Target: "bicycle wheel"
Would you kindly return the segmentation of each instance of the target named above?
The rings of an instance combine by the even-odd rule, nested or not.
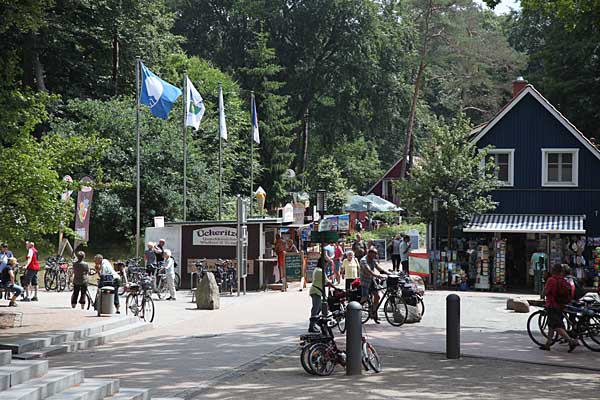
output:
[[[167,282],[166,277],[161,277],[157,285],[157,296],[159,300],[163,298],[163,294],[165,297],[167,293]]]
[[[363,356],[363,367],[365,363],[365,359],[368,365],[375,373],[379,373],[381,370],[381,363],[380,358],[374,347],[370,343],[365,341],[363,344],[362,352]]]
[[[93,299],[89,291],[90,290],[86,291],[86,309],[89,310],[94,306],[94,308],[95,308]]]
[[[579,337],[584,345],[586,347],[590,350],[596,352],[600,352],[600,317],[596,316],[584,318],[580,323],[583,328],[583,334]]]
[[[425,312],[425,307],[424,303],[423,298],[422,296],[417,295],[417,308],[420,313],[420,314],[422,318]]]
[[[58,272],[57,281],[57,292],[61,292],[65,290],[67,286],[67,276],[66,272],[62,270]]]
[[[308,358],[309,364],[316,375],[323,376],[328,376],[332,374],[335,368],[336,363],[335,359],[332,355],[332,350],[329,345],[323,344],[317,344],[310,350]]]
[[[140,310],[141,310],[140,305],[138,298],[138,295],[135,293],[130,293],[126,298],[126,313],[127,315],[131,314],[131,315],[140,317],[141,319]]]
[[[301,364],[304,370],[308,373],[312,375],[316,375],[317,374],[313,371],[308,358],[311,350],[313,346],[318,345],[314,343],[308,343],[302,348],[300,358],[301,360]]]
[[[52,291],[56,289],[57,285],[57,279],[56,272],[53,270],[47,270],[45,275],[44,278],[44,282],[46,291]]]
[[[527,328],[528,334],[532,341],[539,346],[545,345],[547,341],[548,330],[548,326],[547,315],[546,310],[539,310],[531,314],[529,318],[528,317]],[[556,341],[558,335],[555,333],[552,343]]]
[[[337,322],[337,327],[341,334],[345,333],[346,329],[346,323],[345,319],[346,313],[346,307],[343,305],[341,305],[339,318]]]
[[[142,319],[146,322],[153,322],[155,314],[155,308],[154,303],[151,297],[152,296],[144,296],[143,300],[142,301]]]
[[[181,279],[179,274],[177,273],[175,273],[175,280],[174,278],[175,285],[175,289],[178,290],[180,289]]]
[[[370,318],[370,311],[372,307],[372,302],[371,304],[370,298],[369,300],[363,303],[362,302],[361,320],[362,324],[365,324]]]
[[[408,313],[408,308],[406,303],[401,296],[389,296],[384,305],[384,312],[386,320],[393,326],[399,327],[399,326],[403,325],[406,320]]]
[[[69,291],[73,291],[74,287],[73,280],[74,275],[73,274],[73,270],[71,267],[67,269],[67,290]]]

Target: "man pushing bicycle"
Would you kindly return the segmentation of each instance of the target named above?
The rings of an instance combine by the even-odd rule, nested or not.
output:
[[[373,278],[381,278],[388,273],[381,267],[377,261],[378,257],[378,251],[374,246],[368,249],[367,254],[360,261],[360,271],[361,293],[361,303],[367,302],[369,296],[372,296],[372,301],[373,307],[371,312],[373,321],[379,324],[380,322],[378,318],[377,313],[372,311],[373,310],[377,310],[380,300],[380,295],[378,290],[375,285]]]

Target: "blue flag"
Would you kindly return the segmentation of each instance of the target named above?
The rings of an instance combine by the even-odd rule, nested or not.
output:
[[[141,103],[149,106],[150,110],[153,115],[162,119],[168,119],[168,115],[176,100],[182,93],[180,89],[159,78],[142,63],[140,61],[142,73],[142,87],[140,101]]]

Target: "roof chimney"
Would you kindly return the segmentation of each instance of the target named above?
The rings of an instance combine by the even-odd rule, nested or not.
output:
[[[517,97],[518,94],[528,85],[528,81],[526,80],[521,76],[520,75],[517,79],[512,82],[513,92],[513,98]]]

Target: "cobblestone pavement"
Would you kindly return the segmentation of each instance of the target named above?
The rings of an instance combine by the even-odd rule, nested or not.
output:
[[[466,357],[459,360],[448,360],[441,356],[380,347],[378,351],[382,358],[383,371],[378,374],[363,371],[363,376],[346,376],[344,371],[339,365],[333,375],[328,377],[310,376],[301,368],[297,352],[283,356],[256,369],[237,374],[221,381],[213,387],[199,393],[193,398],[221,400],[254,398],[264,400],[291,398],[298,400],[321,398],[330,400],[343,399],[503,399],[598,399],[600,372],[595,372],[504,361],[493,361]]]

